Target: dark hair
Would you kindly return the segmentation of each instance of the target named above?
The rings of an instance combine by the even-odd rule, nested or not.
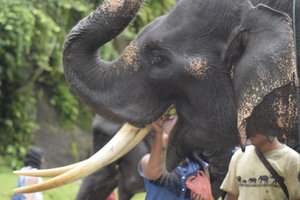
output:
[[[31,166],[31,167],[39,169],[41,166],[42,160],[44,153],[45,152],[41,149],[37,147],[30,147],[24,159],[24,165],[27,166]]]
[[[295,96],[292,95],[296,89],[294,85],[287,85],[280,88],[275,89],[269,94],[264,97],[263,101],[254,108],[250,116],[246,120],[246,132],[248,139],[257,133],[267,136],[276,137],[280,140],[285,134],[293,135],[297,135],[298,128],[297,123],[297,114],[295,105],[291,102],[296,102]]]
[[[252,116],[247,119],[247,124],[246,128],[247,138],[249,138],[253,136],[257,133],[267,136],[278,137],[280,138],[283,134],[281,129],[275,126],[274,123],[272,123],[266,120],[261,119],[260,121],[255,121]]]

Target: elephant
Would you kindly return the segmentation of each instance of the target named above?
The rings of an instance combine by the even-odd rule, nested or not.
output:
[[[75,199],[78,200],[93,200],[106,199],[115,188],[118,187],[118,194],[119,200],[128,200],[137,193],[145,191],[143,179],[141,177],[138,173],[138,164],[143,155],[150,152],[150,144],[154,135],[150,134],[127,154],[120,159],[86,177],[83,181]],[[213,196],[217,199],[221,194],[220,186],[223,179],[224,179],[227,172],[230,159],[232,154],[230,149],[223,149],[219,151],[209,151],[197,152],[197,155],[202,159],[211,164],[214,167],[209,167]],[[94,153],[103,147],[115,134],[120,128],[122,124],[117,122],[114,122],[104,118],[101,116],[96,114],[93,120],[92,126],[93,138],[93,149]]]
[[[266,175],[261,175],[263,176],[259,176],[258,180],[260,184],[261,183],[268,184],[269,177]]]
[[[107,1],[95,11],[76,25],[70,32],[66,40],[63,55],[64,71],[68,83],[76,95],[96,112],[111,119],[127,122],[138,127],[143,127],[157,119],[172,105],[176,106],[179,118],[171,136],[166,161],[166,167],[170,172],[191,150],[204,149],[218,149],[236,146],[247,137],[246,129],[254,128],[269,135],[278,135],[289,134],[290,140],[297,140],[296,90],[298,86],[298,79],[296,70],[293,34],[291,23],[292,2],[288,0],[262,1],[253,1],[256,6],[246,0],[205,1],[201,0],[180,1],[171,12],[155,20],[143,29],[136,38],[123,52],[120,58],[109,62],[101,60],[98,54],[98,49],[117,35],[127,26],[141,5],[141,1],[123,1]]]
[[[62,174],[40,186],[34,186],[29,190],[18,189],[17,192],[49,189],[83,177],[112,162],[131,148],[151,129],[151,123],[161,117],[170,107],[175,106],[178,114],[178,120],[170,135],[165,162],[166,170],[170,172],[192,151],[214,151],[246,144],[246,139],[256,132],[261,132],[269,136],[284,137],[287,144],[294,148],[299,148],[297,135],[298,131],[296,93],[299,88],[296,60],[300,53],[299,49],[300,43],[293,38],[299,33],[299,21],[293,22],[293,2],[289,0],[181,0],[166,14],[156,19],[141,30],[135,39],[125,48],[120,57],[112,61],[103,61],[98,52],[99,48],[114,38],[124,30],[138,12],[144,0],[107,0],[94,11],[72,28],[65,41],[63,52],[63,63],[66,80],[75,95],[95,112],[109,120],[118,121],[125,124],[120,130],[120,134],[92,157],[85,162],[64,168],[58,174]],[[295,19],[299,19],[300,6],[297,2]],[[104,156],[110,153],[110,157]]]
[[[256,184],[257,179],[255,178],[249,178],[248,181],[249,183],[253,183]]]

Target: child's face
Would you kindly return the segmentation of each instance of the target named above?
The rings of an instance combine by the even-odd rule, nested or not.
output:
[[[251,137],[249,138],[251,142],[252,145],[257,146],[261,146],[259,145],[266,143],[264,142],[268,142],[268,140],[267,136],[257,133],[255,134]]]

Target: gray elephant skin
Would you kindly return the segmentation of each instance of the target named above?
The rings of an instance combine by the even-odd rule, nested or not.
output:
[[[133,19],[143,2],[142,0],[118,0],[107,1],[80,22],[70,31],[64,46],[63,59],[65,75],[69,85],[77,96],[97,113],[105,118],[122,122],[127,122],[138,127],[143,127],[159,118],[171,105],[175,105],[179,119],[171,134],[166,157],[166,169],[171,172],[187,154],[193,151],[206,151],[230,148],[245,142],[246,137],[256,132],[263,132],[271,136],[285,136],[287,143],[294,148],[298,146],[296,104],[296,90],[298,86],[291,15],[292,11],[292,0],[255,0],[251,2],[247,0],[182,0],[167,14],[158,18],[144,28],[116,60],[107,62],[101,59],[98,52],[99,48],[117,36]],[[299,21],[296,26],[299,33]],[[296,10],[300,11],[298,3]]]

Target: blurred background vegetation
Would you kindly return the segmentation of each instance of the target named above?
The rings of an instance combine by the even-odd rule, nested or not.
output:
[[[99,5],[104,0],[49,0],[45,1],[35,0],[0,0],[0,159],[10,156],[9,163],[1,162],[11,168],[17,168],[23,165],[21,161],[26,152],[27,147],[33,144],[34,134],[40,129],[37,120],[36,105],[39,98],[44,95],[48,96],[48,102],[59,114],[60,125],[67,128],[75,124],[88,132],[91,132],[91,123],[94,113],[76,99],[66,83],[63,73],[62,58],[62,50],[65,37],[71,28],[81,19],[87,15]],[[176,0],[147,0],[136,18],[126,30],[118,37],[104,46],[100,52],[103,59],[110,60],[119,56],[119,52],[135,37],[139,30],[155,18],[165,13],[172,6],[176,3]]]

